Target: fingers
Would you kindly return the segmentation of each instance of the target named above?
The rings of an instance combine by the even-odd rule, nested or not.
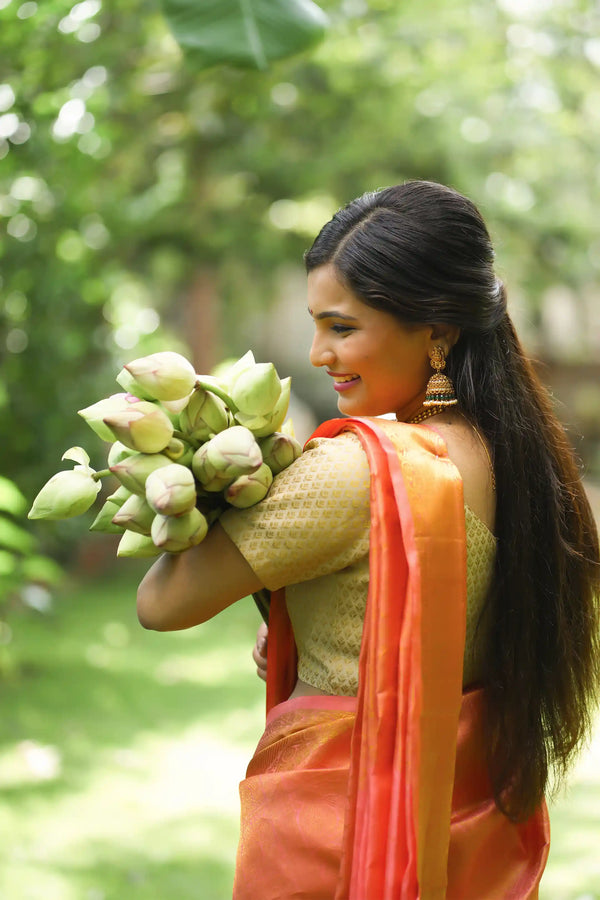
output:
[[[268,629],[266,623],[261,623],[257,632],[256,642],[252,652],[252,656],[257,668],[257,674],[262,680],[266,681],[267,669],[267,653]]]

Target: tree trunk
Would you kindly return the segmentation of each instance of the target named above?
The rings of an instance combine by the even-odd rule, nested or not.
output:
[[[192,351],[193,363],[198,373],[208,374],[222,356],[220,333],[219,299],[216,273],[210,269],[202,269],[197,272],[184,299],[183,323],[184,327],[184,335]]]

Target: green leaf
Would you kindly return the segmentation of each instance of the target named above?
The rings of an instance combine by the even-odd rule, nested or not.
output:
[[[224,63],[240,67],[251,67],[266,69],[270,62],[292,55],[310,46],[322,38],[328,22],[326,15],[312,0],[161,0],[164,13],[175,38],[193,65],[202,68]]]
[[[16,568],[16,559],[14,555],[8,551],[4,550],[0,550],[0,576],[5,577],[13,574]]]
[[[0,517],[0,545],[14,551],[26,554],[31,552],[34,542],[30,534],[8,519]]]
[[[64,572],[60,565],[50,558],[39,555],[34,555],[23,560],[21,569],[23,577],[27,580],[31,581],[40,582],[49,585],[56,585],[64,578]]]
[[[24,511],[27,505],[27,501],[21,492],[13,482],[4,476],[0,476],[0,510],[16,515]]]

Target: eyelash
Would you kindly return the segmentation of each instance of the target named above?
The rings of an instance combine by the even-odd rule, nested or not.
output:
[[[348,333],[354,330],[353,327],[340,324],[335,324],[331,326],[331,330],[337,334],[341,334]]]

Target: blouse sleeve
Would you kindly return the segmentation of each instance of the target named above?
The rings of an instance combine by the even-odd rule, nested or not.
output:
[[[223,514],[219,521],[230,538],[236,545],[264,586],[271,590],[316,578],[346,568],[364,555],[370,522],[370,474],[366,456],[358,438],[349,432],[336,437],[317,439],[309,443],[301,457],[275,477],[266,499],[246,510],[230,509]]]

